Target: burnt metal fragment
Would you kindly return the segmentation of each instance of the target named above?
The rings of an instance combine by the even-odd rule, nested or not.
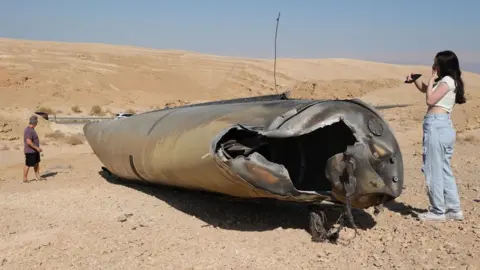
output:
[[[311,233],[312,237],[312,241],[317,242],[323,242],[327,241],[335,243],[338,239],[340,230],[328,230],[327,232],[326,226],[327,220],[326,216],[324,212],[316,212],[312,211],[310,214],[310,218],[309,229]]]

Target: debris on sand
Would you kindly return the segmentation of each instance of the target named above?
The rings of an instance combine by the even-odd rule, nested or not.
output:
[[[128,218],[134,215],[130,213],[126,213],[128,214],[123,214],[118,217],[117,216],[117,221],[119,222],[123,222],[127,221]]]

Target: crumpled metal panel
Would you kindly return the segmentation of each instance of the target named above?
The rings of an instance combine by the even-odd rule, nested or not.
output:
[[[324,174],[334,189],[330,192],[297,189],[292,181],[291,176],[285,166],[273,162],[255,151],[235,158],[229,158],[219,145],[228,132],[238,130],[249,134],[272,138],[284,138],[297,137],[342,120],[352,131],[358,143],[349,147],[349,154],[356,167],[351,173],[356,180],[352,200],[352,206],[363,208],[379,204],[386,198],[391,199],[400,196],[403,183],[403,164],[401,152],[394,135],[388,125],[373,108],[358,100],[290,100],[285,95],[260,97],[193,105],[148,112],[127,118],[91,123],[84,126],[84,132],[88,142],[96,155],[109,171],[125,180],[144,181],[152,183],[213,192],[244,198],[271,198],[298,202],[321,203],[328,201],[345,202],[346,187],[342,176],[346,170],[346,153],[338,153],[326,161]],[[231,149],[239,148],[242,152],[242,145],[234,145]]]

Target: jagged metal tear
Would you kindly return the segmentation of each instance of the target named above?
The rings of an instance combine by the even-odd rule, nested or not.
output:
[[[330,201],[345,202],[345,192],[342,183],[345,172],[344,153],[338,152],[326,161],[325,175],[332,187],[330,191],[300,190],[296,188],[285,166],[270,161],[256,151],[230,159],[221,147],[221,142],[231,130],[239,130],[267,138],[289,138],[298,137],[338,122],[346,123],[358,142],[348,148],[356,163],[355,176],[357,181],[352,199],[352,206],[363,208],[379,204],[387,198],[392,200],[401,194],[403,182],[403,166],[402,155],[394,134],[386,122],[375,109],[359,100],[303,100],[289,99],[286,94],[277,95],[197,104],[148,112],[127,118],[91,123],[84,126],[84,132],[88,142],[96,155],[109,171],[125,180],[144,181],[152,183],[220,193],[243,198],[271,198],[289,201],[315,203],[324,203]]]

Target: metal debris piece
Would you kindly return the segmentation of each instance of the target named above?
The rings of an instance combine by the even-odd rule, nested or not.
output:
[[[124,181],[138,181],[220,193],[241,198],[267,198],[311,204],[334,204],[347,205],[347,218],[353,223],[350,207],[365,208],[381,205],[401,195],[404,178],[402,155],[395,136],[387,123],[373,107],[357,99],[343,100],[312,100],[288,99],[288,92],[283,94],[196,104],[141,113],[128,118],[89,123],[84,126],[84,132],[89,144],[104,166],[105,170],[119,177]]]

